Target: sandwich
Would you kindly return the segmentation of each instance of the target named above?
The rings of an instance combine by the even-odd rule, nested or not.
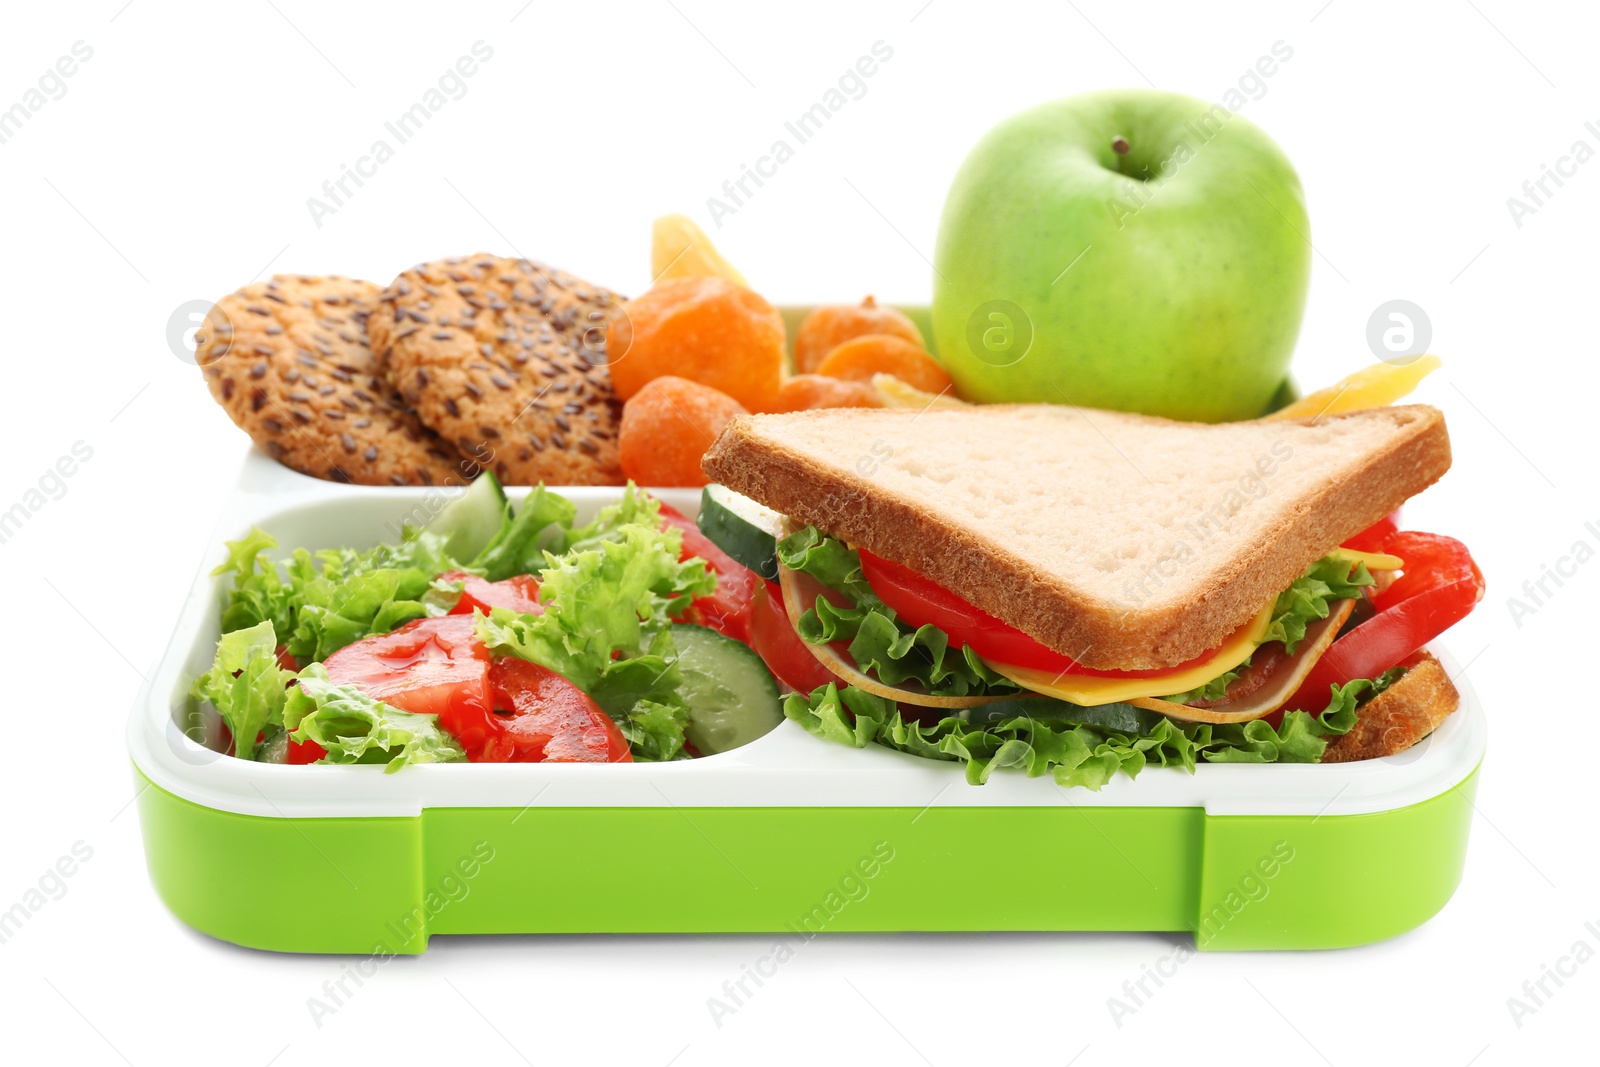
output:
[[[1484,580],[1464,545],[1450,537],[1399,528],[1398,511],[1448,470],[1452,457],[1443,415],[1427,405],[1395,406],[1320,417],[1207,425],[1056,405],[990,405],[955,409],[837,409],[735,417],[703,457],[709,486],[700,525],[723,550],[769,578],[769,594],[821,673],[788,667],[785,714],[819,735],[859,746],[876,743],[966,764],[969,779],[982,782],[999,765],[1097,788],[1119,770],[1133,774],[1148,763],[1194,766],[1200,762],[1329,762],[1390,756],[1426,737],[1458,706],[1459,694],[1425,645],[1482,599]]]

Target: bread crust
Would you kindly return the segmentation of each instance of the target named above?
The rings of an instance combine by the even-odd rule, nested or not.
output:
[[[1459,693],[1441,664],[1431,653],[1423,652],[1420,659],[1392,686],[1361,706],[1356,727],[1330,743],[1322,758],[1322,763],[1337,763],[1379,758],[1405,751],[1437,729],[1459,706]]]
[[[763,432],[764,421],[844,416],[840,411],[735,417],[706,454],[702,466],[709,477],[778,511],[911,568],[1076,661],[1098,669],[1156,669],[1177,665],[1216,647],[1330,549],[1379,520],[1443,475],[1452,460],[1443,414],[1431,406],[1411,405],[1331,416],[1319,420],[1388,417],[1400,431],[1388,447],[1370,453],[1348,473],[1301,500],[1269,536],[1241,546],[1201,596],[1156,606],[1112,602],[1086,593],[993,540],[968,532],[936,509],[885,491],[854,471],[831,468]],[[861,411],[862,418],[916,417],[916,412]],[[1150,423],[1172,425],[1165,420],[1146,418]]]

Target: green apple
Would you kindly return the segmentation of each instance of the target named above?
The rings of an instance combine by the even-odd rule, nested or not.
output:
[[[1310,273],[1310,232],[1300,181],[1286,156],[1260,128],[1221,107],[1173,93],[1118,89],[1067,98],[1018,114],[991,130],[964,160],[948,194],[938,236],[932,315],[936,349],[963,397],[982,402],[1058,402],[1205,421],[1251,418],[1263,413],[1282,383],[1300,326]]]

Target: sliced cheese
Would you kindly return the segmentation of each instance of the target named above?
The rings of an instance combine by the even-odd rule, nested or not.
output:
[[[1269,603],[1251,622],[1237,631],[1203,663],[1160,676],[1124,678],[1066,674],[986,661],[993,670],[1031,691],[1085,706],[1127,701],[1135,698],[1159,696],[1187,691],[1203,685],[1245,662],[1264,641],[1274,613],[1274,604]]]
[[[1364,563],[1369,572],[1388,571],[1396,571],[1402,569],[1404,565],[1402,558],[1389,554],[1364,552],[1340,546],[1327,554],[1332,557],[1346,560],[1352,563]]]
[[[1277,710],[1296,693],[1314,666],[1331,645],[1354,609],[1355,600],[1343,600],[1334,604],[1328,617],[1310,625],[1301,645],[1292,659],[1279,665],[1265,686],[1246,697],[1209,708],[1199,708],[1154,698],[1135,698],[1128,701],[1134,706],[1161,713],[1177,720],[1218,724],[1244,722],[1263,717]]]

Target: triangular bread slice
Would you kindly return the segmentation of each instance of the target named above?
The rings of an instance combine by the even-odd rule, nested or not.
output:
[[[1450,447],[1442,413],[1429,406],[1397,406],[1301,421],[1257,421],[1209,425],[1054,405],[989,405],[960,409],[835,409],[735,417],[702,460],[709,477],[789,516],[920,572],[1069,657],[1099,669],[1149,669],[1177,665],[1217,646],[1323,555],[1438,479],[1451,465]]]

